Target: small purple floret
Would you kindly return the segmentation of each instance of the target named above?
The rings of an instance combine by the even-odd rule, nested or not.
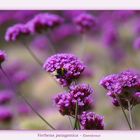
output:
[[[83,112],[80,117],[80,123],[81,125],[83,130],[103,130],[104,128],[104,117],[100,115],[96,114],[93,112]]]

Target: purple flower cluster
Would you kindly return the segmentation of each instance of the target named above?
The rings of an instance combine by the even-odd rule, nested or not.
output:
[[[87,13],[82,13],[80,14],[74,18],[74,23],[76,24],[77,28],[79,31],[79,32],[83,33],[92,29],[96,26],[96,21],[95,17]]]
[[[81,125],[83,130],[103,130],[104,128],[104,117],[100,115],[96,114],[93,112],[83,112],[80,117],[80,123]]]
[[[30,77],[34,74],[33,69],[32,71],[30,67],[27,72],[26,68],[28,67],[24,62],[20,61],[16,61],[16,62],[6,65],[6,66],[5,70],[7,74],[11,79],[13,83],[15,86],[20,85],[27,81],[28,79],[29,81],[29,77]],[[0,84],[5,86],[9,83],[5,77],[4,77],[3,73],[0,73],[0,78],[1,76],[0,80]]]
[[[0,108],[0,122],[10,122],[11,121],[13,117],[13,113],[12,113],[11,109],[7,108],[9,107],[3,106],[1,107]]]
[[[75,111],[76,105],[77,103],[78,109],[78,114],[81,114],[83,110],[84,111],[85,111],[91,108],[93,100],[92,101],[93,90],[89,85],[85,84],[81,84],[77,85],[74,85],[70,86],[70,91],[68,93],[64,93],[60,94],[55,97],[55,103],[59,109],[60,113],[63,115],[71,115],[69,116],[75,115]]]
[[[139,94],[138,93],[140,90],[140,74],[132,70],[128,70],[117,74],[113,74],[106,77],[101,80],[100,83],[104,88],[108,90],[108,91],[107,95],[111,97],[112,97],[113,101],[112,101],[114,105],[119,106],[119,103],[118,98],[122,104],[126,109],[127,107],[127,101],[129,100],[131,104],[133,106],[140,103],[139,100],[140,99],[136,100],[136,97],[139,98]]]
[[[6,57],[6,53],[5,52],[0,50],[0,65],[5,61]]]
[[[63,22],[63,20],[60,16],[53,14],[45,13],[40,14],[36,15],[33,19],[28,22],[27,25],[30,30],[32,33],[39,32],[39,33],[43,31],[43,30],[47,30],[55,27],[59,25]]]
[[[43,13],[44,14],[39,14],[37,15],[32,19],[26,23],[24,24],[17,24],[13,26],[8,28],[6,32],[5,39],[7,41],[15,41],[21,37],[23,35],[27,35],[34,34],[39,32],[40,33],[41,31],[53,28],[59,25],[63,22],[62,18],[58,16],[53,14]]]
[[[30,31],[26,25],[22,24],[17,24],[13,26],[8,28],[6,32],[5,39],[7,41],[15,41],[21,37],[22,36],[31,34],[30,33]]]
[[[72,24],[63,24],[63,25],[59,27],[54,30],[52,36],[53,36],[53,40],[57,43],[61,42],[62,44],[62,41],[66,41],[64,40],[71,37],[76,37],[74,36],[78,35],[78,30],[77,32],[76,28],[74,28]]]
[[[11,90],[1,90],[0,93],[0,104],[4,104],[10,102],[13,96],[13,94]]]
[[[84,70],[85,68],[84,64],[75,56],[71,54],[67,54],[63,53],[65,54],[57,54],[52,56],[48,58],[43,66],[44,69],[48,72],[55,76],[56,80],[63,86],[67,86],[71,84],[72,81],[78,78],[79,78],[79,77]]]
[[[103,28],[105,28],[104,31],[105,29],[104,33],[103,37],[104,35],[104,42],[107,47],[110,46],[108,47],[115,45],[116,45],[119,40],[119,35],[117,30],[116,27],[115,27],[110,23],[109,23]]]

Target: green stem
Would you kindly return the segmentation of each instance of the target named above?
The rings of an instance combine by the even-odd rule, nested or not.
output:
[[[122,104],[118,96],[115,94],[116,97],[118,101],[120,106],[125,118],[130,130],[132,130],[130,123],[125,112]]]
[[[69,115],[68,117],[69,121],[72,129],[73,129],[73,124],[71,119]]]
[[[132,130],[133,129],[133,125],[132,112],[130,101],[128,101],[128,106],[129,118],[131,126]]]
[[[82,37],[82,44],[80,56],[82,59],[84,54],[85,54],[86,44],[86,35],[84,34],[83,33],[81,39]]]
[[[47,36],[49,45],[50,51],[51,49],[52,54],[55,54],[56,52],[53,42],[51,41],[52,39],[51,40],[51,35],[49,36]]]
[[[16,95],[19,95],[25,102],[32,110],[44,123],[45,121],[45,125],[46,123],[51,129],[55,130],[55,128],[42,117],[30,103],[21,93],[19,93]],[[2,72],[7,79],[9,83],[11,86],[11,87],[15,93],[17,92],[16,91],[15,87],[14,87],[12,82],[8,75],[7,74],[2,67],[1,65],[0,68]]]
[[[78,114],[78,102],[76,102],[75,114],[75,118],[74,129],[78,130],[77,129]]]
[[[34,53],[30,48],[30,46],[29,48],[25,42],[22,42],[23,45],[34,59],[42,68],[43,63],[42,62]]]

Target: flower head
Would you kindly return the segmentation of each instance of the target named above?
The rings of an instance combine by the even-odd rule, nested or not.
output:
[[[30,33],[29,29],[27,28],[28,27],[23,24],[17,24],[13,26],[8,28],[6,32],[5,39],[7,41],[15,41],[21,37],[21,36],[25,35],[29,35]]]
[[[79,78],[79,77],[83,71],[85,67],[83,63],[75,56],[71,54],[58,54],[54,55],[48,58],[45,63],[43,67],[45,70],[55,76],[56,80],[63,86],[67,86],[75,79]]]
[[[8,102],[12,99],[12,95],[13,95],[12,91],[8,90],[1,90],[0,93],[0,104],[3,104]]]
[[[61,24],[63,21],[61,17],[57,15],[53,14],[45,13],[41,13],[43,14],[39,14],[35,16],[35,17],[28,22],[27,21],[26,25],[32,33],[39,32],[39,33],[43,31],[44,30],[51,29]]]
[[[140,91],[140,74],[136,72],[131,70],[126,70],[128,71],[124,71],[118,74],[113,74],[106,77],[100,81],[100,83],[104,88],[108,90],[108,91],[107,95],[113,98],[113,104],[117,106],[119,102],[117,98],[115,97],[118,96],[120,101],[121,101],[125,108],[127,108],[126,104],[127,102],[125,101],[129,100],[132,105],[134,105],[136,104],[134,97],[135,97],[135,93]]]
[[[103,37],[104,35],[104,42],[107,47],[110,46],[108,47],[115,45],[116,45],[119,40],[119,35],[115,26],[111,25],[113,24],[111,23],[106,25],[104,30],[105,30]]]
[[[5,61],[6,57],[6,53],[5,52],[0,50],[0,65]]]
[[[12,120],[13,116],[12,110],[11,110],[7,107],[6,107],[2,106],[4,107],[0,107],[0,122],[8,122]]]
[[[80,117],[80,123],[82,127],[82,129],[87,130],[103,130],[104,128],[104,117],[100,115],[96,114],[93,112],[83,112]]]
[[[56,96],[55,99],[55,103],[59,109],[60,113],[63,115],[75,115],[75,111],[76,105],[77,103],[78,109],[78,114],[80,114],[84,111],[90,109],[92,106],[92,102],[93,102],[92,98],[93,90],[89,85],[84,84],[81,84],[73,86],[70,87],[70,91],[67,93],[62,93]]]
[[[76,25],[78,30],[82,33],[83,33],[90,30],[90,29],[94,28],[96,24],[96,20],[95,17],[89,14],[85,13],[82,13],[80,14],[74,18],[74,22]]]

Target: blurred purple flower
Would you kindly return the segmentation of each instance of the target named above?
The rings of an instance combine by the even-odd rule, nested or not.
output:
[[[28,71],[27,71],[26,67],[27,69],[26,65],[27,66],[26,64],[22,62],[16,61],[16,62],[6,65],[6,66],[5,70],[7,74],[11,79],[14,84],[14,85],[18,85],[22,84],[28,80],[31,76],[32,75],[34,74],[33,69],[32,71],[31,67],[28,67]],[[0,80],[0,84],[6,86],[7,86],[7,83],[9,83],[5,77],[4,77],[3,73],[0,73],[0,78],[1,76]]]
[[[83,112],[80,117],[80,123],[81,125],[83,130],[103,130],[104,128],[104,117],[100,115],[96,114],[93,112]]]
[[[64,24],[54,30],[52,33],[53,40],[57,43],[57,42],[66,41],[64,40],[70,37],[75,37],[73,36],[78,35],[78,33],[76,29],[77,28],[73,28],[75,27],[71,24]]]
[[[0,90],[0,104],[4,104],[11,101],[11,100],[13,96],[13,92],[10,90]]]
[[[4,51],[0,50],[0,65],[5,61],[6,57],[6,53]]]
[[[7,123],[11,121],[13,117],[12,109],[11,111],[8,107],[2,106],[0,106],[0,122],[7,122]]]
[[[117,22],[125,21],[130,19],[131,18],[135,15],[135,11],[131,10],[116,10],[112,12],[112,18]]]
[[[20,37],[25,35],[29,35],[30,33],[29,29],[27,28],[28,27],[23,24],[17,24],[13,26],[8,28],[5,35],[5,40],[8,41],[15,41],[20,38]]]
[[[31,46],[32,46],[39,50],[44,51],[46,49],[48,49],[48,44],[49,46],[47,37],[42,35],[43,36],[38,36],[31,42]]]
[[[57,54],[52,56],[47,59],[43,66],[43,67],[47,72],[51,73],[62,86],[67,86],[74,80],[78,78],[79,78],[79,77],[84,70],[85,68],[84,64],[75,56],[71,54],[67,54],[63,53],[65,54]]]
[[[31,19],[28,23],[27,21],[26,25],[28,28],[32,33],[33,34],[37,32],[38,33],[43,32],[41,31],[46,30],[54,28],[59,25],[63,22],[63,20],[60,16],[53,14],[47,13],[44,13],[36,15],[33,19]]]
[[[113,46],[114,45],[118,42],[119,38],[119,35],[115,26],[113,26],[113,23],[109,23],[103,28],[105,28],[104,31],[103,35],[104,39],[104,42],[107,47]]]
[[[69,20],[71,21],[73,18],[81,14],[87,12],[83,10],[67,10],[63,12],[64,16]]]
[[[59,109],[60,113],[63,115],[75,115],[75,113],[76,103],[78,106],[78,114],[79,114],[83,113],[81,112],[87,110],[91,108],[93,103],[92,97],[93,93],[93,90],[89,85],[85,84],[78,84],[80,85],[75,85],[70,87],[70,91],[67,93],[62,93],[56,96],[55,99],[55,103]]]
[[[83,13],[79,15],[74,18],[74,22],[76,25],[79,32],[84,33],[94,28],[95,28],[96,24],[96,18],[93,16],[87,13]]]

